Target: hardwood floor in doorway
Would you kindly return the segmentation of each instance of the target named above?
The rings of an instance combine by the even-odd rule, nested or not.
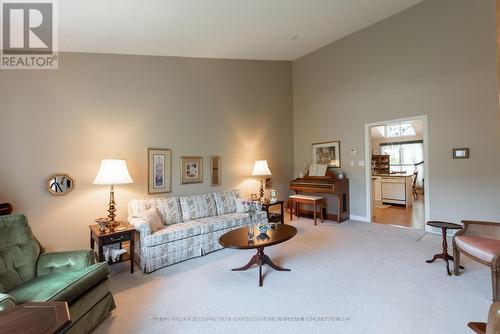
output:
[[[374,223],[403,226],[418,229],[425,229],[424,197],[424,194],[419,194],[419,198],[414,201],[413,206],[407,209],[403,206],[395,205],[376,205],[374,209]]]

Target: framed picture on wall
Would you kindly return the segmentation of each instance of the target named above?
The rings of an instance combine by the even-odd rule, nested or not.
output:
[[[184,156],[179,159],[181,159],[180,169],[181,175],[181,184],[203,183],[203,157]]]
[[[214,186],[220,186],[221,184],[221,158],[218,156],[211,156],[210,158],[211,172],[211,185]]]
[[[151,194],[162,193],[166,193],[171,192],[171,158],[172,154],[170,149],[158,149],[148,148],[148,193]]]
[[[340,141],[329,141],[331,142],[312,143],[312,164],[326,165],[329,167],[341,168],[340,151]]]
[[[270,178],[266,178],[265,181],[265,189],[270,189],[272,186],[272,179]]]

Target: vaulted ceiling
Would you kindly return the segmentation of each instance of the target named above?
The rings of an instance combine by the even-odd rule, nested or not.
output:
[[[142,0],[58,0],[59,51],[196,57],[275,60],[293,60],[332,42],[386,18],[416,4],[422,0]]]

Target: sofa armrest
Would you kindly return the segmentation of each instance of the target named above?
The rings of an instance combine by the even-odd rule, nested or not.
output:
[[[500,223],[493,222],[481,221],[462,220],[463,228],[454,235],[458,236],[462,235],[467,236],[481,237],[486,238],[500,240]]]
[[[151,233],[149,222],[144,219],[140,218],[129,218],[129,223],[138,231],[140,235],[140,239],[143,240],[143,238],[150,235]]]
[[[4,293],[0,293],[0,312],[6,311],[12,309],[16,307],[16,303],[13,297],[10,295]]]
[[[68,270],[84,268],[96,263],[96,256],[94,250],[87,250],[65,251],[59,252],[48,252],[40,254],[37,264],[37,276],[44,275],[56,272],[62,272]]]

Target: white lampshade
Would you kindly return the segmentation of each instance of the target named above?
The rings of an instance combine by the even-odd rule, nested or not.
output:
[[[100,168],[96,177],[93,183],[101,185],[112,185],[132,183],[134,182],[129,174],[125,160],[115,159],[105,159],[101,161]]]
[[[271,174],[271,172],[268,166],[267,161],[268,160],[256,160],[254,166],[252,173],[252,176],[270,176]]]

